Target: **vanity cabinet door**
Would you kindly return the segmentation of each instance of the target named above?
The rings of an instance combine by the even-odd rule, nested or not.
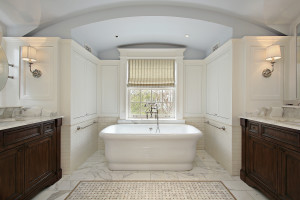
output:
[[[277,193],[278,169],[278,150],[276,145],[275,144],[264,141],[258,138],[249,136],[249,153],[248,151],[249,159],[249,165],[247,171],[248,175],[250,176],[258,182],[259,182],[269,189],[271,191],[275,193]]]
[[[24,186],[24,150],[23,146],[8,150],[1,153],[0,154],[0,188],[0,199],[3,200],[12,200],[21,199],[22,196],[24,192],[23,190]]]
[[[280,153],[281,157],[281,161],[280,180],[280,188],[279,192],[282,199],[300,199],[300,188],[299,190],[300,184],[300,153],[298,152],[286,149],[281,149]]]
[[[55,168],[56,170],[55,161],[55,150],[53,147],[52,135],[48,135],[50,136],[33,141],[29,143],[25,144],[25,192],[27,192],[32,188],[48,177],[55,174]]]

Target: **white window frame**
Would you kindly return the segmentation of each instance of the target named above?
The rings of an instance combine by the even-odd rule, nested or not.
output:
[[[148,120],[143,118],[133,118],[128,115],[130,115],[129,108],[130,110],[130,106],[129,104],[131,103],[129,95],[129,90],[173,90],[174,94],[173,99],[174,99],[173,104],[174,102],[174,117],[168,118],[164,117],[160,119],[172,120],[177,119],[176,117],[177,109],[176,98],[177,100],[176,91],[176,87],[166,87],[160,88],[158,87],[154,88],[150,88],[132,87],[127,87],[126,106],[127,106],[126,113],[126,119],[129,120]],[[153,120],[153,118],[148,118],[148,119],[149,120]],[[151,103],[156,103],[154,102],[148,102]],[[164,103],[162,102],[157,102],[160,103]],[[142,103],[141,101],[140,99],[140,103]],[[176,80],[175,81],[176,83]]]
[[[119,82],[119,106],[120,104],[119,111],[119,117],[120,117],[119,121],[121,122],[130,121],[127,119],[128,107],[128,102],[127,79],[128,81],[127,72],[127,64],[129,59],[175,59],[175,74],[176,80],[175,87],[176,105],[175,110],[176,108],[176,119],[172,120],[165,120],[171,123],[171,121],[178,122],[184,121],[183,118],[183,101],[184,103],[183,96],[184,98],[183,83],[184,79],[183,78],[183,54],[186,48],[171,48],[163,49],[161,48],[157,49],[153,48],[149,49],[145,48],[146,49],[124,48],[119,48],[120,55]]]

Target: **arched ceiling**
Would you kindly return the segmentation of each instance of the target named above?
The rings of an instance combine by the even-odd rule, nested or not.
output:
[[[28,0],[24,1],[16,0],[0,0],[0,21],[6,26],[9,33],[19,36],[42,26],[44,27],[71,17],[103,9],[115,7],[135,5],[159,5],[186,6],[195,7],[229,15],[263,25],[274,27],[274,25],[286,25],[291,23],[295,18],[299,16],[300,0],[215,0],[164,0],[160,1],[156,0],[153,1],[149,0],[75,0]],[[23,32],[20,30],[24,28]]]
[[[216,44],[222,44],[232,37],[232,28],[218,24],[199,20],[175,17],[153,16],[146,16],[141,17],[132,17],[120,18],[98,22],[82,26],[72,29],[72,38],[81,44],[86,44],[92,46],[94,51],[98,52],[99,55],[108,50],[115,49],[121,46],[133,44],[151,44],[155,43],[164,44],[174,44],[198,51],[198,58],[205,56],[208,54],[207,50],[211,49],[212,46]],[[99,57],[103,59],[105,57],[101,56]]]
[[[56,36],[64,38],[74,38],[82,44],[86,43],[92,46],[96,50],[95,54],[111,51],[117,46],[123,45],[141,43],[156,43],[179,44],[198,51],[197,54],[207,54],[208,46],[218,42],[223,43],[222,39],[227,37],[228,31],[231,31],[231,37],[236,38],[246,35],[276,35],[289,34],[289,25],[299,16],[300,0],[194,0],[101,0],[28,0],[24,1],[16,0],[0,0],[0,31],[4,32],[4,36]],[[120,34],[118,42],[111,39],[113,33]],[[183,33],[192,35],[188,40],[183,40],[184,38],[180,38]],[[128,30],[124,27],[134,25],[135,21],[137,30]],[[169,37],[166,37],[166,27],[170,27]],[[84,36],[89,34],[89,38]],[[135,33],[139,33],[138,37]]]

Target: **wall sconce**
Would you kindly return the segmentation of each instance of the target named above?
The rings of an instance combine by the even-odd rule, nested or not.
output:
[[[32,64],[37,61],[36,58],[36,49],[30,46],[23,46],[22,49],[22,60],[23,60],[29,63],[30,71],[32,73],[33,77],[38,78],[42,75],[42,72],[40,70],[36,69],[32,70]]]
[[[266,60],[269,61],[270,61],[272,68],[272,70],[271,70],[267,68],[263,70],[262,75],[266,78],[267,78],[271,76],[273,71],[274,71],[274,68],[275,60],[277,60],[281,58],[281,53],[280,46],[278,45],[274,45],[267,47],[266,52]]]

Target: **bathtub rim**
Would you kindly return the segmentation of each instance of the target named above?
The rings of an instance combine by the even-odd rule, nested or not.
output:
[[[106,132],[106,128],[107,129],[113,126],[119,126],[117,125],[124,126],[142,126],[144,125],[149,126],[149,124],[116,124],[108,126],[99,132],[99,137],[103,138],[104,139],[120,139],[118,138],[127,139],[145,139],[147,136],[147,139],[158,139],[158,138],[162,139],[166,138],[167,139],[188,139],[193,138],[198,139],[202,137],[203,137],[203,135],[202,131],[195,127],[191,125],[183,124],[179,124],[177,125],[184,126],[189,126],[193,128],[195,130],[192,132],[186,133],[182,132],[176,133],[154,133],[156,132],[150,133],[129,133],[131,132],[118,133]],[[164,124],[162,125],[167,125],[174,126],[174,124]]]

